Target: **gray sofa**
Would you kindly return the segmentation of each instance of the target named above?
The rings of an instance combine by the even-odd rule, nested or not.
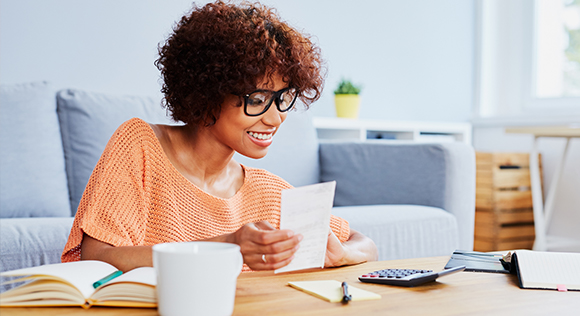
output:
[[[281,176],[295,186],[333,180],[337,181],[334,214],[347,219],[353,228],[372,238],[378,246],[380,260],[447,255],[457,248],[471,251],[473,244],[475,185],[475,165],[473,148],[462,143],[431,144],[405,144],[378,142],[350,143],[337,142],[319,143],[308,112],[297,111],[291,113],[277,135],[268,155],[261,161],[235,156],[241,163],[266,169]],[[125,120],[136,116],[153,123],[171,123],[157,101],[151,98],[114,96],[71,89],[54,91],[46,81],[14,85],[2,85],[0,89],[0,271],[58,262],[69,233],[73,217],[91,172],[112,133]]]

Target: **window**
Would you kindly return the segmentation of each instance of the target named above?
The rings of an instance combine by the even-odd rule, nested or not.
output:
[[[536,6],[535,51],[535,83],[532,89],[533,96],[540,99],[570,97],[580,97],[580,0],[537,0]]]
[[[531,75],[526,80],[525,87],[524,106],[523,110],[554,112],[564,114],[580,111],[580,0],[535,0],[531,50]]]
[[[545,123],[549,121],[555,124],[580,121],[580,0],[476,0],[477,17],[476,40],[476,83],[474,111],[476,119],[489,120],[526,120],[532,123]]]

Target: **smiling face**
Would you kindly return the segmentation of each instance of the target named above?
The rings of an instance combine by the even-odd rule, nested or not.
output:
[[[249,116],[244,113],[243,99],[238,96],[228,95],[223,102],[219,118],[215,124],[209,128],[212,134],[224,145],[245,156],[257,159],[265,156],[273,140],[274,135],[288,114],[288,112],[280,113],[274,102],[267,111],[261,115],[257,116]],[[275,75],[268,81],[264,81],[257,85],[257,89],[271,90],[276,91],[289,87],[280,76]]]

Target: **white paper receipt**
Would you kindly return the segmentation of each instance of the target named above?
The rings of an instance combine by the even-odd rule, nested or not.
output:
[[[334,198],[336,182],[334,181],[311,185],[289,189],[282,191],[280,229],[287,229],[291,230],[296,234],[302,234],[304,238],[300,243],[300,247],[291,263],[282,268],[275,270],[275,273],[285,272],[313,268],[323,268],[325,259],[326,248],[330,226],[330,217]]]

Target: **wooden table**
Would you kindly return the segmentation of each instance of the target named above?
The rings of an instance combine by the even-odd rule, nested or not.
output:
[[[563,172],[571,138],[580,138],[580,124],[573,126],[547,126],[525,127],[514,127],[506,128],[506,133],[517,133],[530,134],[534,135],[534,143],[532,151],[530,155],[530,172],[534,219],[535,231],[535,240],[533,250],[545,251],[555,247],[568,247],[580,244],[580,241],[562,237],[548,236],[547,231],[553,212],[556,193],[560,178]],[[543,200],[538,157],[538,138],[557,137],[566,139],[565,147],[559,162],[556,168],[550,189],[546,196],[545,205]]]
[[[434,257],[391,261],[373,262],[348,267],[275,275],[271,272],[259,272],[243,274],[238,280],[234,315],[423,315],[559,315],[576,315],[580,309],[580,291],[561,292],[546,290],[526,290],[518,288],[516,277],[512,275],[485,273],[463,272],[442,278],[435,282],[413,288],[408,288],[361,283],[357,280],[357,276],[375,270],[387,268],[406,268],[442,270],[449,257]],[[329,280],[346,281],[352,286],[378,293],[383,296],[380,300],[364,301],[356,301],[345,305],[327,302],[287,286],[288,281]],[[157,315],[157,309],[139,309],[94,307],[88,310],[72,308],[0,308],[0,315]]]

